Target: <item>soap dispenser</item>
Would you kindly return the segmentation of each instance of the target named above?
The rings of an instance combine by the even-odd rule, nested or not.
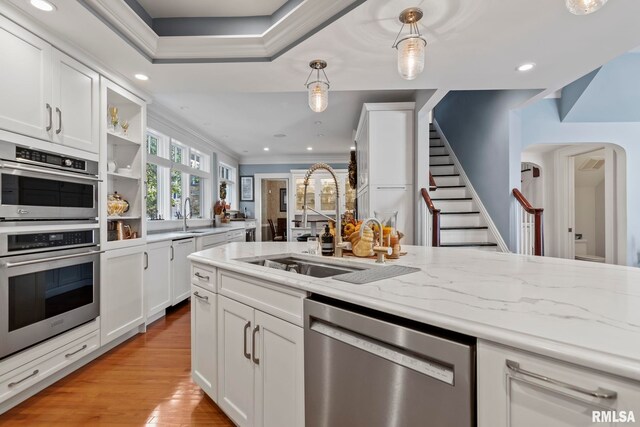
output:
[[[330,231],[329,225],[325,225],[325,233],[321,237],[321,247],[323,256],[334,256],[334,238]]]

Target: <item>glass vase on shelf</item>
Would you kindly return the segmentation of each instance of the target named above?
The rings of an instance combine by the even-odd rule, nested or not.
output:
[[[109,106],[108,109],[109,116],[108,119],[108,130],[115,133],[116,129],[117,126],[119,122],[118,113],[118,108],[114,106]]]
[[[128,121],[127,120],[123,120],[121,121],[120,122],[120,126],[122,130],[123,134],[123,136],[128,137],[128,130],[130,125]]]

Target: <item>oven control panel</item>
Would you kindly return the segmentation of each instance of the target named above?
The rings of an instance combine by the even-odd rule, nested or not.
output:
[[[94,230],[80,230],[76,231],[64,231],[52,233],[16,234],[10,234],[7,236],[8,252],[20,252],[30,250],[38,249],[55,248],[68,246],[91,245],[95,243],[94,238]]]
[[[79,171],[86,171],[86,161],[58,155],[50,153],[34,150],[27,148],[18,146],[16,149],[16,159],[20,159],[42,164],[55,166],[57,167]]]

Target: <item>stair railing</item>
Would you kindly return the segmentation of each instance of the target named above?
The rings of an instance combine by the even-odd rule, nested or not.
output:
[[[511,193],[519,203],[521,207],[520,212],[520,224],[519,253],[529,255],[544,256],[544,250],[543,214],[543,208],[534,208],[518,189],[514,188]]]
[[[437,190],[437,186],[434,178],[431,172],[429,172],[429,186],[430,186],[429,190],[431,191],[435,191]]]
[[[440,247],[440,209],[436,209],[431,198],[430,197],[428,191],[424,188],[421,189],[421,194],[432,217],[432,239],[431,246],[436,247]],[[432,178],[430,176],[430,181]]]

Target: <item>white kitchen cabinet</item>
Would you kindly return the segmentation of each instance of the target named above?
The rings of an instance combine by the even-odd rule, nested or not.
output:
[[[187,258],[191,253],[195,252],[195,238],[176,240],[172,241],[171,250],[171,305],[175,305],[189,297],[191,290],[190,280],[191,278],[190,263]]]
[[[478,427],[581,427],[619,424],[594,422],[592,411],[633,411],[637,420],[640,414],[640,383],[553,359],[479,340],[477,350],[477,379]],[[608,398],[596,397],[589,395],[593,391],[611,395],[615,392],[615,397]],[[622,412],[616,412],[617,416],[621,416]],[[585,390],[580,392],[575,387]]]
[[[218,351],[219,405],[239,427],[254,427],[304,426],[304,361],[303,328],[221,295],[218,295]]]
[[[107,251],[101,255],[100,311],[101,317],[101,345],[104,345],[128,332],[144,323],[144,288],[143,281],[144,255],[144,246]]]
[[[71,147],[95,153],[99,153],[99,74],[70,57],[54,49],[53,54],[54,68],[53,73],[53,141]]]
[[[252,353],[252,345],[251,341],[254,324],[254,309],[250,307],[223,296],[218,295],[218,404],[225,413],[240,427],[254,426],[254,399],[253,395],[254,385],[254,364],[251,357]]]
[[[227,238],[226,233],[211,234],[213,235],[201,236],[196,238],[196,250],[199,251],[208,249],[222,245],[227,243]]]
[[[304,336],[302,328],[255,309],[255,322],[257,329],[253,356],[256,360],[254,377],[255,389],[255,401],[254,405],[255,419],[254,427],[304,426]]]
[[[226,234],[226,241],[230,243],[231,242],[245,242],[246,240],[246,234],[244,229],[239,229],[235,230],[229,231]]]
[[[95,153],[99,152],[99,74],[54,48],[45,41],[0,16],[0,48],[3,54],[0,60],[0,92],[2,96],[0,103],[0,128],[13,132],[61,144]]]
[[[150,319],[162,312],[171,305],[171,241],[164,241],[147,245],[145,254],[144,284],[145,288],[146,316]]]
[[[414,113],[415,103],[384,103],[380,104],[364,104],[356,134],[358,174],[358,218],[363,219],[374,216],[376,212],[398,211],[398,228],[405,236],[401,243],[412,244],[413,240],[414,204],[413,189]]]
[[[0,16],[0,77],[0,128],[13,132],[41,139],[50,139],[52,134],[53,109],[52,94],[53,69],[52,55],[53,49],[51,45],[5,18]]]
[[[191,285],[191,297],[191,372],[193,380],[217,403],[217,327],[217,295],[199,286]]]

